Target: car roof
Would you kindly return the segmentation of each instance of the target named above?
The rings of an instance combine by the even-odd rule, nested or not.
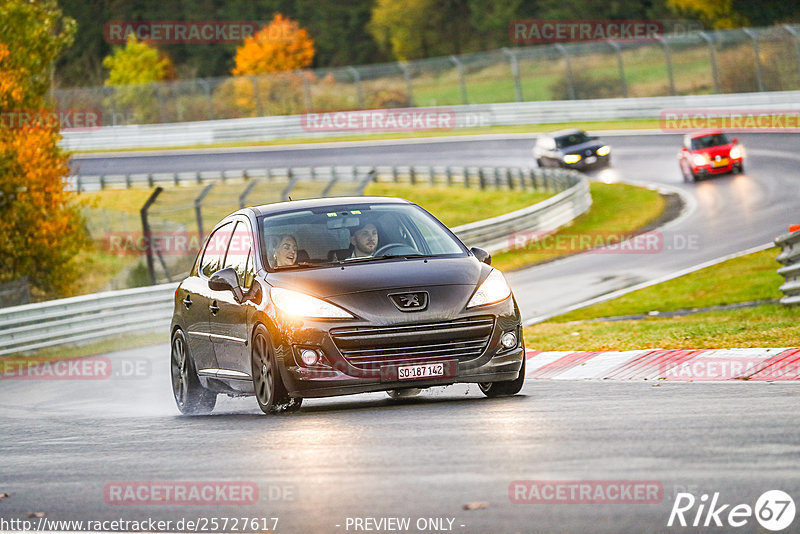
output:
[[[582,130],[573,128],[571,129],[565,129],[547,133],[547,136],[552,137],[560,137],[569,135],[580,134],[585,134],[586,132]]]
[[[269,215],[282,212],[306,209],[310,209],[357,204],[362,205],[366,203],[377,204],[411,204],[413,203],[403,198],[391,197],[354,196],[350,197],[342,197],[320,198],[282,202],[249,207],[236,213],[249,211],[257,217],[265,215]]]
[[[713,129],[709,130],[705,130],[688,134],[690,139],[694,139],[711,135],[715,135],[722,134],[722,130],[718,129]]]

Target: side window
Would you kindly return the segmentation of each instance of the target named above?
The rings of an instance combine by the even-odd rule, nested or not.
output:
[[[219,270],[223,268],[225,255],[231,235],[231,231],[233,227],[232,223],[227,223],[216,230],[209,238],[204,249],[201,262],[200,271],[205,277],[209,277]]]
[[[248,289],[252,283],[251,234],[248,225],[242,222],[238,222],[234,230],[229,243],[224,264],[225,268],[232,268],[236,271],[240,285],[244,289]]]

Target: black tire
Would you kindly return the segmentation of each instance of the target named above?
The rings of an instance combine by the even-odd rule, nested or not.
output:
[[[525,377],[526,359],[524,353],[523,354],[522,365],[519,372],[519,375],[516,379],[512,380],[498,382],[480,383],[479,387],[485,396],[491,398],[497,397],[512,396],[518,393],[521,389],[524,383]]]
[[[216,404],[217,394],[203,387],[197,375],[194,363],[191,357],[185,335],[179,328],[173,335],[171,346],[171,374],[173,393],[179,411],[186,415],[205,415],[212,412]]]
[[[300,408],[302,402],[302,398],[293,398],[289,396],[280,376],[280,374],[266,329],[260,325],[254,334],[251,352],[251,367],[255,396],[261,410],[267,414],[274,414],[284,412],[293,412]]]
[[[544,168],[543,160],[541,158],[537,158],[536,161],[538,167],[540,168]]]
[[[742,164],[734,165],[732,170],[734,174],[743,174],[744,172],[743,162]]]

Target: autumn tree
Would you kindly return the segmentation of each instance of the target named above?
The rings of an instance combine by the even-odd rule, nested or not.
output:
[[[4,0],[0,5],[0,126],[0,283],[28,277],[35,295],[51,297],[67,292],[79,273],[75,255],[89,245],[79,208],[74,201],[74,194],[66,189],[68,174],[68,155],[56,145],[60,139],[58,121],[51,118],[57,115],[47,101],[52,65],[62,48],[70,43],[74,28],[72,21],[63,17],[54,1]]]
[[[252,37],[246,38],[242,46],[236,50],[234,75],[242,75],[261,74],[295,70],[305,68],[312,63],[314,55],[314,42],[305,29],[300,28],[297,22],[285,17],[280,14],[276,14],[273,20],[266,26]]]
[[[124,47],[115,47],[112,53],[104,58],[103,66],[110,71],[104,85],[115,87],[112,99],[113,108],[126,115],[124,122],[144,123],[157,122],[159,118],[159,110],[157,88],[150,84],[162,81],[174,75],[174,68],[169,58],[147,42],[141,42],[131,33]]]

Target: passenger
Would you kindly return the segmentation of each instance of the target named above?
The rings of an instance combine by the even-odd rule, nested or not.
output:
[[[351,258],[365,257],[372,256],[377,248],[378,244],[378,234],[377,227],[371,223],[366,223],[350,229],[350,242],[353,250]]]
[[[278,245],[275,249],[274,254],[275,266],[277,267],[294,265],[297,260],[297,255],[298,247],[296,238],[288,233],[279,237]]]

